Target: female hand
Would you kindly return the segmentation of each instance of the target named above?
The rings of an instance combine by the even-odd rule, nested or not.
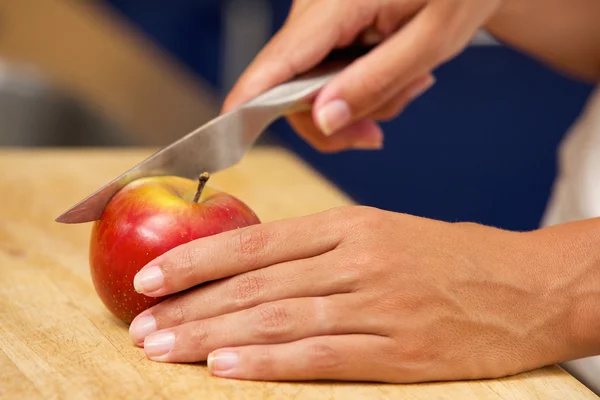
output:
[[[296,131],[314,147],[324,152],[333,152],[348,149],[377,149],[382,147],[383,134],[374,121],[386,120],[394,117],[413,99],[432,85],[434,80],[430,73],[433,69],[462,51],[475,33],[499,7],[501,0],[295,0],[287,20],[283,27],[264,48],[241,77],[227,98],[223,108],[224,113],[270,88],[312,68],[321,62],[332,50],[358,42],[370,45],[380,43],[375,49],[348,67],[322,90],[315,100],[313,111],[289,115],[289,122]]]
[[[573,323],[575,303],[564,285],[569,274],[555,273],[545,255],[560,254],[551,241],[556,233],[515,233],[468,223],[446,223],[358,206],[341,208],[306,217],[258,225],[193,241],[169,251],[144,267],[135,277],[136,290],[150,296],[177,294],[137,316],[129,330],[134,343],[143,347],[149,359],[165,362],[196,362],[208,359],[209,370],[216,376],[255,380],[302,380],[325,379],[406,382],[499,377],[550,364],[584,353],[581,340],[574,339],[581,324]],[[554,287],[561,289],[559,294],[551,292]]]

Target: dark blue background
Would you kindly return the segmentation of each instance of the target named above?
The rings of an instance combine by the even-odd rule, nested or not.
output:
[[[562,76],[519,53],[500,46],[487,47],[471,47],[455,59],[439,68],[435,73],[437,80],[436,86],[411,105],[401,116],[384,125],[386,136],[385,150],[381,152],[352,152],[335,155],[322,155],[311,149],[292,132],[284,121],[277,122],[272,128],[275,135],[360,203],[396,211],[451,221],[473,221],[510,229],[525,230],[536,228],[544,210],[556,171],[556,153],[558,143],[581,110],[591,88]],[[136,0],[108,0],[112,5],[119,9],[158,43],[213,85],[217,92],[221,92],[219,75],[222,1],[178,0],[166,2],[140,2]],[[281,25],[289,7],[289,1],[271,0],[274,14],[273,32]]]

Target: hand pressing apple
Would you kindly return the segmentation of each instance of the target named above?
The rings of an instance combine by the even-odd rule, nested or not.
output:
[[[237,198],[205,186],[210,176],[206,173],[199,176],[199,183],[184,178],[169,176],[142,178],[127,185],[114,196],[105,209],[100,219],[93,224],[89,256],[93,283],[99,296],[107,308],[117,317],[126,323],[130,323],[137,314],[162,301],[165,297],[149,297],[135,292],[133,282],[135,274],[148,262],[171,249],[193,240],[223,232],[260,223],[259,219],[249,207]]]
[[[149,358],[161,362],[194,362],[207,360],[210,373],[220,377],[257,380],[344,380],[408,382],[492,378],[509,375],[561,361],[599,354],[600,264],[600,219],[584,221],[528,232],[513,232],[471,223],[450,223],[363,207],[352,206],[289,220],[266,223],[191,241],[152,260],[136,276],[138,290],[152,297],[177,294],[138,315],[129,327],[133,342],[142,347]],[[146,279],[161,283],[147,288]]]

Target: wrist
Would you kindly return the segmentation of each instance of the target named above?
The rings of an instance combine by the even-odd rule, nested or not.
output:
[[[563,224],[538,230],[530,233],[535,251],[535,261],[532,266],[532,277],[536,282],[540,294],[546,304],[548,341],[557,346],[554,362],[569,360],[600,354],[600,218]]]

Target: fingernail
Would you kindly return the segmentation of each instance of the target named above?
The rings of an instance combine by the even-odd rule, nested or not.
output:
[[[409,98],[412,100],[416,99],[432,87],[435,82],[435,78],[433,77],[428,77],[430,78],[423,83],[420,82],[412,88],[409,88],[408,93]]]
[[[233,369],[234,369],[237,364],[239,357],[236,352],[228,351],[215,351],[217,352],[210,353],[207,360],[207,363],[209,371],[214,374],[224,373]]]
[[[377,29],[366,29],[361,36],[361,40],[363,44],[368,46],[377,44],[383,41],[383,35],[376,30]]]
[[[342,100],[334,100],[324,105],[318,112],[317,117],[318,123],[321,130],[326,136],[330,136],[334,133],[347,125],[351,120],[351,112],[347,103]]]
[[[163,286],[164,280],[164,276],[160,267],[156,266],[145,268],[139,271],[134,278],[134,287],[137,293],[150,293],[155,291],[159,289]]]
[[[149,335],[153,333],[157,330],[156,322],[155,318],[151,315],[144,315],[134,319],[129,328],[129,332],[130,336],[134,343],[139,344],[143,343],[145,338]]]
[[[146,354],[151,360],[158,361],[163,361],[166,359],[166,355],[170,352],[174,345],[175,337],[174,333],[170,332],[159,332],[154,334],[147,336],[144,342],[144,349]]]
[[[379,150],[383,148],[383,143],[379,141],[373,141],[375,142],[367,141],[358,141],[353,143],[352,144],[352,148],[358,150]]]

